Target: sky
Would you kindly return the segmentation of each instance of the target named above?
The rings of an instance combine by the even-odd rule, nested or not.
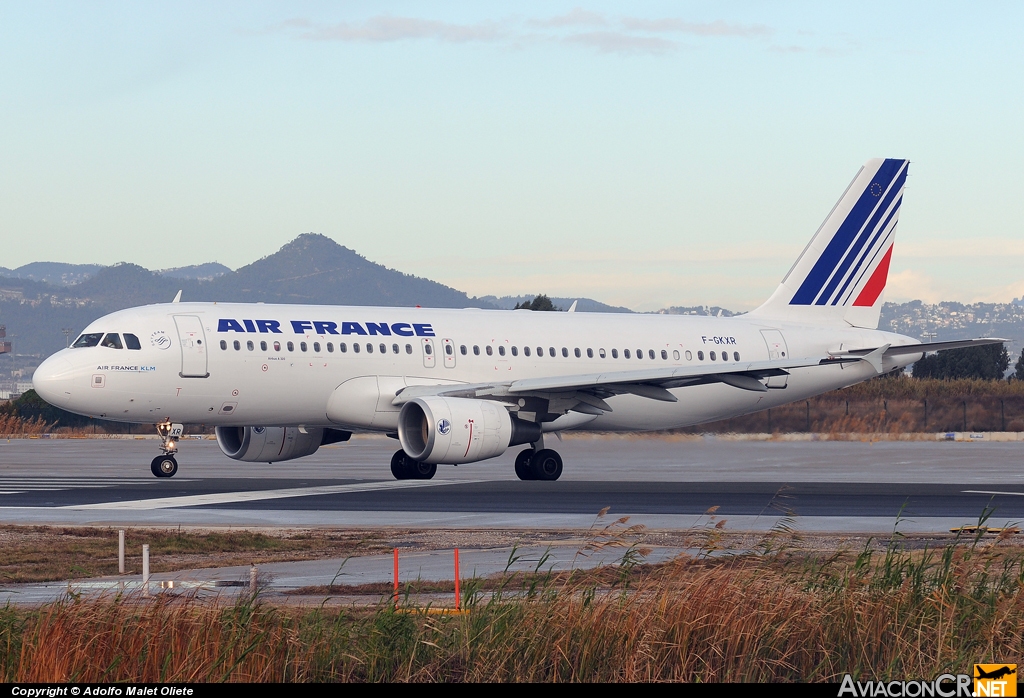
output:
[[[586,297],[639,310],[697,304],[749,310],[769,296],[865,160],[878,156],[912,160],[885,298],[1004,302],[1024,295],[1024,84],[1024,3],[830,3],[698,2],[563,3],[419,2],[0,2],[0,265],[12,268],[34,261],[110,264],[127,260],[156,270],[216,260],[235,269],[274,252],[302,232],[320,232],[376,262],[478,295],[533,294]]]

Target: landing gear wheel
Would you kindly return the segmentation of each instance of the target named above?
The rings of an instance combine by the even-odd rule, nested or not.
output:
[[[532,480],[536,479],[531,466],[531,460],[535,452],[531,449],[526,449],[518,454],[515,461],[515,473],[520,480]]]
[[[428,480],[433,478],[437,469],[437,465],[413,460],[407,457],[406,460],[406,477],[412,479],[419,479]]]
[[[154,476],[161,478],[168,478],[172,477],[177,473],[178,465],[173,456],[167,455],[162,455],[153,459],[151,466],[151,470]]]
[[[408,459],[404,451],[405,450],[398,450],[393,456],[391,460],[391,471],[396,480],[402,480],[410,477],[406,464]]]
[[[555,451],[551,449],[543,449],[536,452],[531,459],[530,465],[535,480],[554,481],[558,479],[562,472],[562,460],[559,454]]]

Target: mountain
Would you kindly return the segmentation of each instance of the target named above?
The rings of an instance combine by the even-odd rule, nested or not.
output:
[[[209,280],[222,276],[232,271],[229,267],[215,262],[206,263],[162,270],[158,270],[157,273],[164,277],[184,279]]]
[[[586,312],[633,313],[629,308],[608,305],[592,299],[579,297],[550,297],[555,306],[566,311],[574,301],[578,301],[577,311]],[[537,296],[533,295],[509,296],[498,297],[490,295],[479,297],[480,301],[487,302],[501,309],[513,309],[516,305],[533,300]]]
[[[88,264],[74,264],[54,262],[33,262],[11,270],[0,267],[0,276],[18,278],[64,286],[76,284],[93,275],[102,268],[102,265]]]

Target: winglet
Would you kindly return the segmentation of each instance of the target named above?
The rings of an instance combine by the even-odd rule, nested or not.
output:
[[[172,301],[170,302],[175,303],[180,303],[181,298],[182,294],[182,290],[179,290]]]
[[[573,302],[567,311],[568,312],[572,313],[576,312],[576,311],[578,300],[574,300]]]
[[[861,358],[861,360],[868,362],[875,370],[878,375],[883,373],[882,361],[884,353],[890,348],[891,344],[885,344],[866,355]]]

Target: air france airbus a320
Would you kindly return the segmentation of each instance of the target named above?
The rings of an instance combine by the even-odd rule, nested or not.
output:
[[[219,445],[227,457],[248,462],[278,462],[313,454],[321,445],[347,440],[353,431],[384,432],[401,441],[390,467],[395,478],[432,478],[439,464],[464,464],[492,458],[517,445],[528,445],[516,458],[515,472],[522,480],[557,480],[563,468],[558,452],[544,447],[544,435],[567,430],[628,431],[673,429],[760,411],[903,369],[928,352],[1003,341],[983,339],[928,344],[877,328],[909,161],[873,158],[864,165],[772,296],[752,313],[728,318],[688,316],[176,302],[117,311],[93,322],[71,346],[44,360],[33,377],[34,388],[51,404],[76,413],[118,421],[155,423],[163,444],[151,467],[157,477],[172,477],[178,469],[175,455],[184,424],[215,425]]]

